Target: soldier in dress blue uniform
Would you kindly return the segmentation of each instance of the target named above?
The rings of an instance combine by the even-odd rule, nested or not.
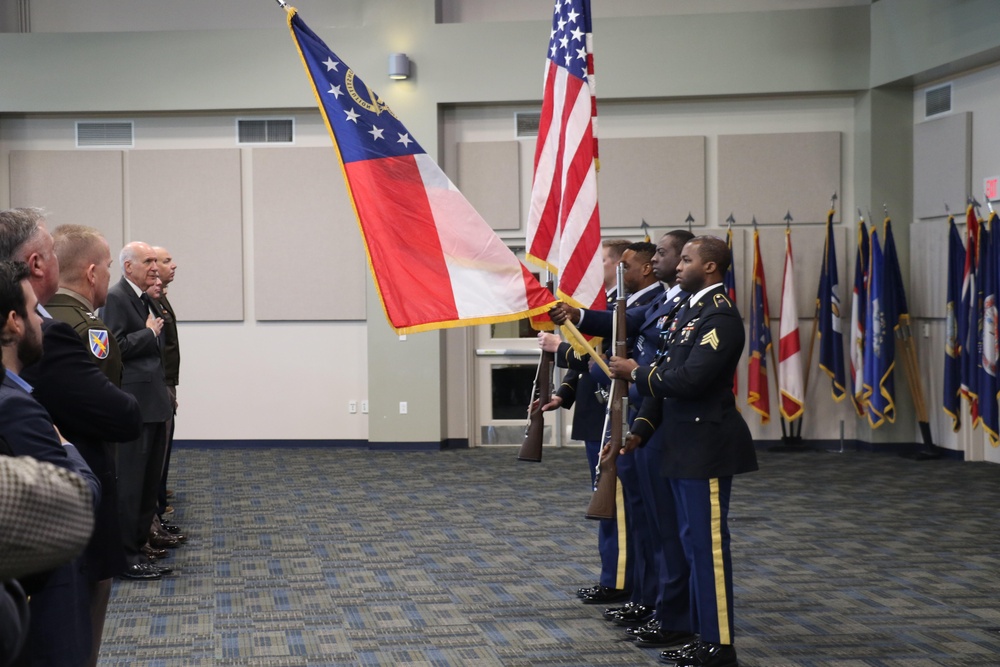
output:
[[[684,550],[690,569],[690,585],[693,599],[692,624],[701,640],[661,653],[661,660],[683,667],[738,667],[734,641],[732,568],[727,520],[733,476],[758,469],[750,431],[736,407],[732,389],[733,377],[744,348],[745,334],[739,312],[726,295],[722,280],[730,261],[726,242],[714,237],[696,237],[685,245],[677,272],[678,285],[692,295],[670,324],[661,352],[653,364],[641,366],[631,359],[613,357],[609,364],[614,378],[631,380],[645,400],[622,452],[627,454],[650,439],[657,428],[665,434],[661,473],[668,478],[677,500],[677,516]]]
[[[562,342],[558,336],[544,332],[539,334],[539,345],[545,351],[554,353],[557,367],[569,369],[553,396],[553,400],[541,409],[547,410],[575,408],[572,425],[572,438],[584,442],[592,486],[598,461],[604,424],[605,400],[610,382],[601,370],[594,373],[589,355],[579,356],[568,343]],[[632,549],[624,524],[620,525],[617,518],[599,520],[598,525],[598,548],[601,564],[599,579],[595,585],[580,588],[575,594],[586,604],[602,604],[624,599],[632,589],[633,562]],[[607,239],[602,242],[604,277],[608,308],[613,308],[616,297],[617,267],[630,242],[623,239]]]

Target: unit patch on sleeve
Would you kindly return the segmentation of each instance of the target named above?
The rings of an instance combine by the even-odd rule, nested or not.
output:
[[[91,329],[89,332],[90,348],[95,357],[99,359],[106,359],[109,353],[109,334],[108,330],[102,329]]]

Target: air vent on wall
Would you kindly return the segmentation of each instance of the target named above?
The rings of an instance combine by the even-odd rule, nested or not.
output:
[[[77,121],[76,126],[76,139],[77,147],[132,147],[134,139],[133,126],[133,121],[108,121],[104,122],[86,121]]]
[[[951,83],[925,90],[925,117],[930,117],[952,111],[952,105],[951,101],[952,93],[952,85]]]
[[[294,137],[294,124],[292,118],[283,118],[281,119],[237,119],[238,131],[238,144],[247,144],[282,143],[287,144],[293,143]]]
[[[531,112],[529,113],[515,113],[516,133],[516,137],[530,137],[538,135],[540,123],[540,112]]]

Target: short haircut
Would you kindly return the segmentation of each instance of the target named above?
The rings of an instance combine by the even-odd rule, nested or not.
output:
[[[26,263],[18,261],[0,261],[0,323],[5,323],[12,311],[23,318],[28,318],[27,305],[24,290],[21,283],[29,278],[29,270]],[[9,340],[0,337],[0,344],[8,344]]]
[[[692,238],[690,242],[698,245],[698,254],[703,263],[714,262],[717,267],[717,272],[721,275],[726,273],[731,263],[730,252],[727,243],[719,237],[713,236],[705,235]]]
[[[684,246],[696,236],[694,234],[687,230],[680,229],[678,230],[673,230],[665,233],[664,236],[670,239],[672,249],[679,255]]]
[[[68,224],[57,227],[52,233],[56,255],[59,262],[61,280],[71,282],[75,281],[82,277],[86,268],[90,265],[100,262],[102,258],[102,242],[104,238],[96,228],[80,225]]]
[[[44,212],[37,208],[14,208],[0,211],[0,261],[10,261],[23,260],[22,255],[25,247],[38,232],[40,224],[44,219]]]
[[[602,247],[609,249],[609,255],[616,260],[621,258],[621,256],[631,243],[630,241],[623,239],[609,239],[602,241]]]
[[[656,251],[656,245],[650,242],[642,241],[629,244],[626,249],[632,251],[644,262],[650,262]]]
[[[136,242],[130,242],[123,247],[119,255],[119,262],[122,273],[125,273],[125,262],[134,262],[138,259]]]

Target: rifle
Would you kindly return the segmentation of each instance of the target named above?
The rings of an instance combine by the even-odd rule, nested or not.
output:
[[[617,473],[617,457],[626,440],[628,412],[628,381],[614,379],[612,383],[611,393],[606,408],[605,433],[610,422],[610,447],[606,456],[601,456],[597,466],[594,485],[594,492],[586,512],[586,519],[611,519],[616,517]],[[613,327],[614,349],[615,356],[627,357],[625,314],[626,310],[626,299],[623,282],[623,265],[619,264],[617,271],[617,281],[618,285]]]
[[[552,387],[552,370],[554,363],[554,353],[542,351],[535,378],[528,407],[528,421],[526,426],[524,439],[517,456],[518,461],[541,462],[542,456],[544,425],[544,414],[541,407],[551,401]],[[537,399],[538,404],[536,409],[532,410],[532,406]],[[551,280],[548,284],[548,290],[552,290]]]

